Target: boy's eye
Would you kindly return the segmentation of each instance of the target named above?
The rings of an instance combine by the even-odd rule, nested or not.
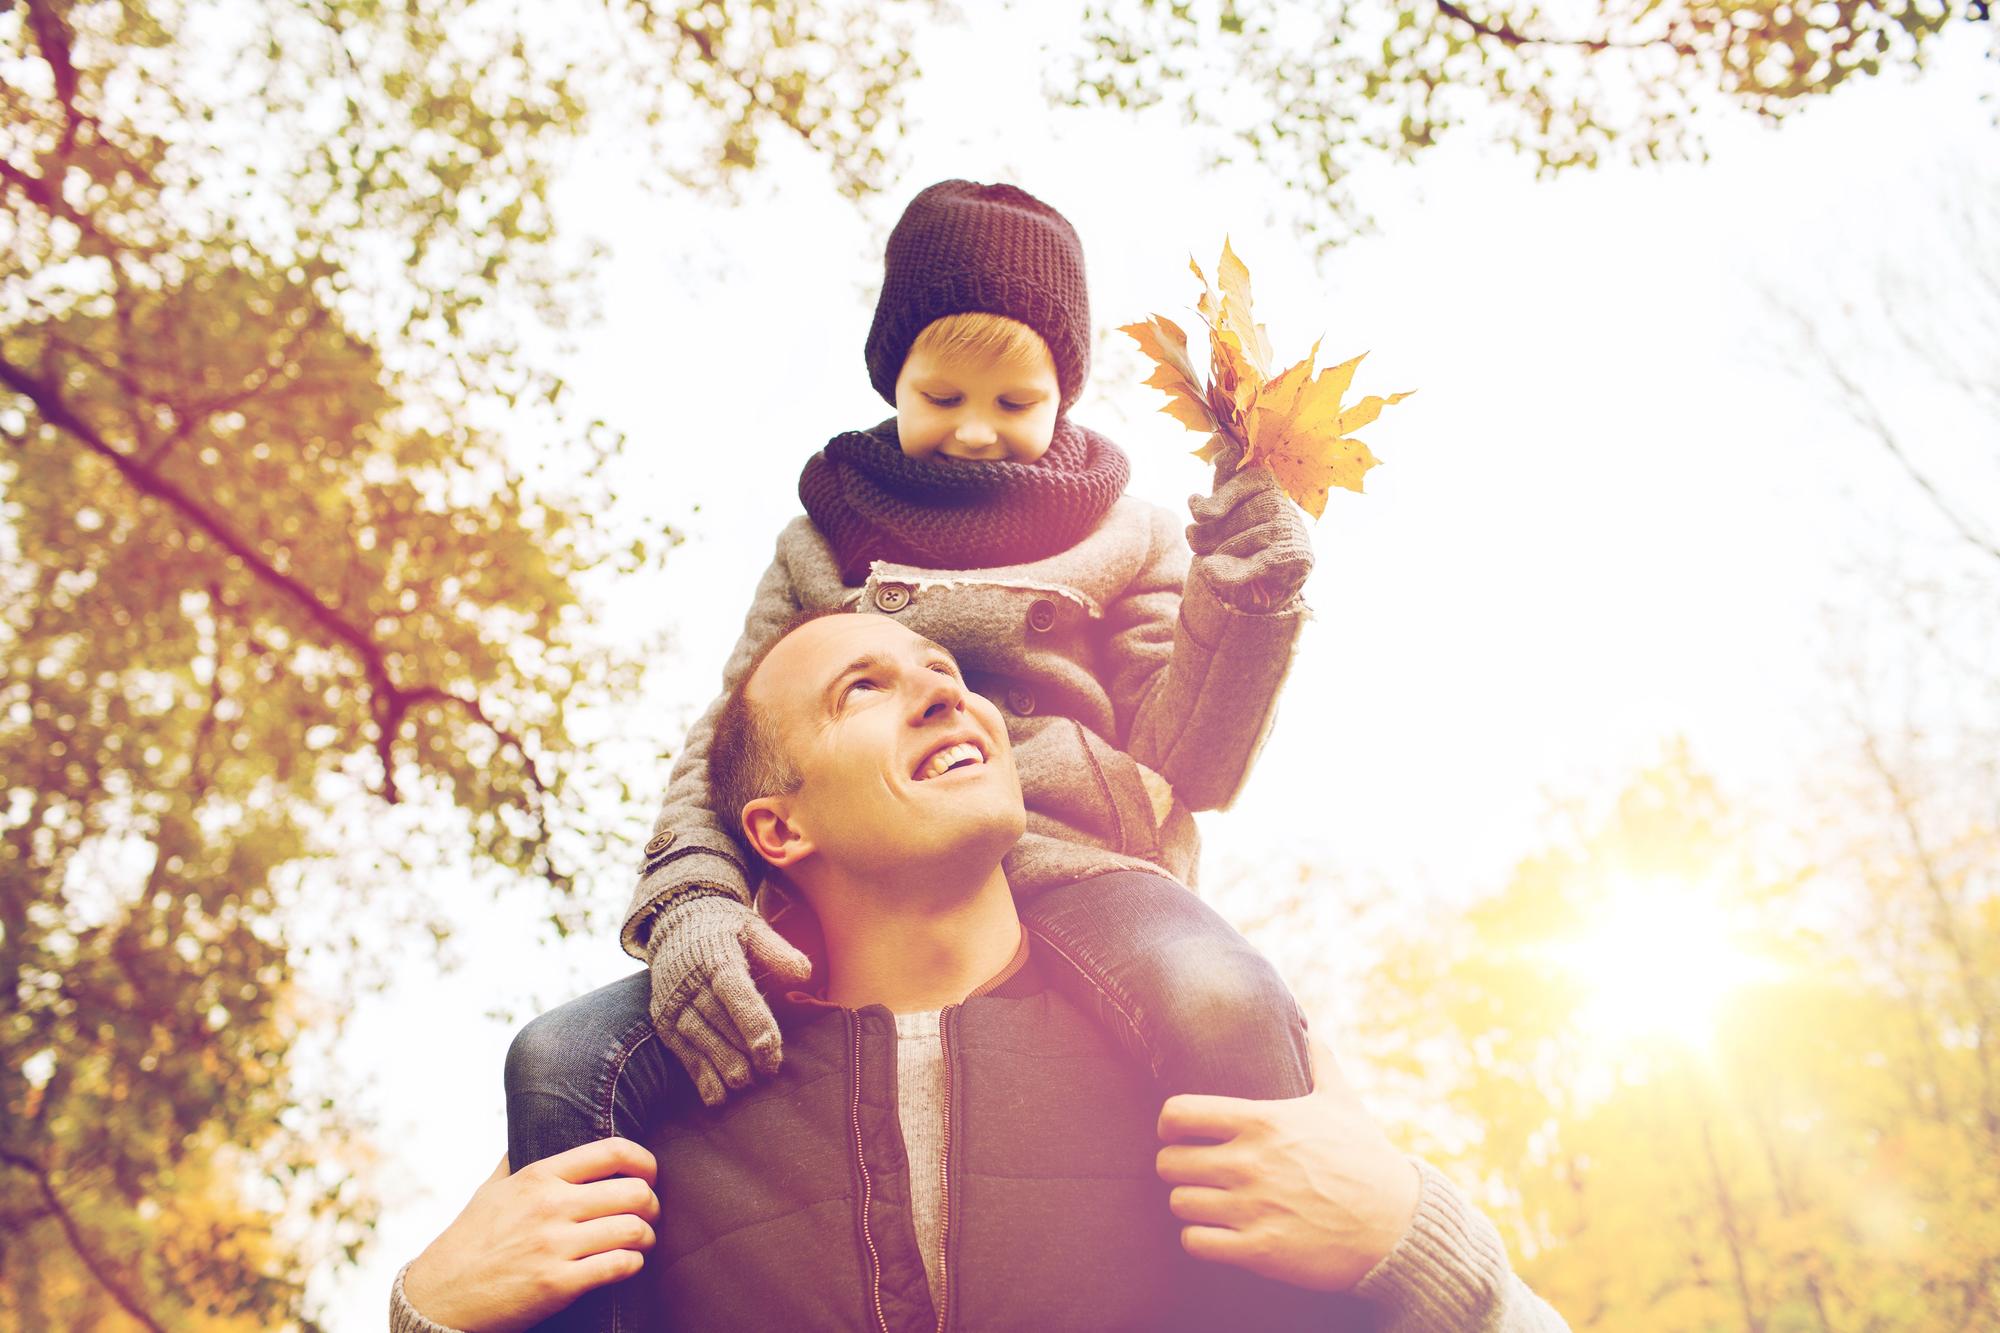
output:
[[[1032,403],[1014,403],[1003,400],[1001,406],[1006,410],[1012,412],[1019,412],[1028,410],[1036,405]]]
[[[926,393],[925,398],[936,407],[947,408],[957,405],[960,400],[958,396],[953,396],[946,398],[940,398]]]

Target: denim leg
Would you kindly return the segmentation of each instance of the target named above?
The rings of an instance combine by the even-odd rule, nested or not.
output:
[[[655,1035],[648,1008],[650,977],[642,970],[553,1009],[529,1022],[513,1040],[504,1063],[509,1162],[513,1170],[588,1142],[615,1135],[636,1139],[665,1104],[671,1078],[680,1072]]]
[[[1047,890],[1022,905],[1023,920],[1062,962],[1048,971],[1056,984],[1080,1000],[1147,1065],[1163,1094],[1190,1092],[1263,1099],[1302,1097],[1311,1087],[1303,1014],[1274,968],[1244,938],[1186,888],[1161,875],[1119,871]]]
[[[648,1008],[650,976],[642,970],[545,1013],[527,1024],[510,1045],[505,1064],[509,1164],[513,1170],[585,1143],[612,1136],[640,1140],[647,1126],[666,1108],[673,1078],[686,1078],[655,1036]],[[533,1333],[612,1333],[641,1325],[623,1299],[622,1282],[586,1293],[566,1309],[535,1326]]]

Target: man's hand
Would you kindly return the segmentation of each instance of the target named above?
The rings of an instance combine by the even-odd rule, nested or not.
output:
[[[1184,1094],[1166,1100],[1159,1121],[1158,1175],[1173,1187],[1169,1206],[1184,1225],[1183,1246],[1193,1257],[1236,1265],[1301,1287],[1336,1292],[1349,1290],[1398,1244],[1414,1217],[1421,1181],[1414,1162],[1394,1147],[1342,1077],[1331,1054],[1315,1040],[1311,1046],[1315,1091],[1299,1099],[1264,1101]]]
[[[780,1032],[768,1005],[752,980],[750,961],[801,986],[810,978],[811,962],[750,908],[727,896],[705,895],[684,900],[661,912],[650,937],[651,1014],[658,1036],[688,1072],[705,1104],[720,1105],[729,1091],[748,1087],[754,1072],[768,1076],[779,1070],[782,1052]]]
[[[409,1304],[429,1320],[467,1333],[518,1333],[563,1309],[590,1290],[637,1274],[654,1239],[652,1224],[659,1217],[654,1157],[629,1139],[610,1138],[579,1146],[509,1174],[505,1156],[452,1224],[409,1266],[402,1287]]]

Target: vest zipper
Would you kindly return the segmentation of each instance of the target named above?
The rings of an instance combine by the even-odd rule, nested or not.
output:
[[[949,1168],[951,1144],[951,1099],[953,1076],[950,1033],[957,1005],[944,1007],[940,1015],[940,1038],[942,1047],[941,1146],[939,1166],[940,1177],[939,1236],[939,1295],[936,1331],[944,1333],[950,1297],[949,1248],[951,1214],[949,1184]]]
[[[851,1115],[854,1150],[863,1188],[861,1222],[862,1234],[871,1265],[871,1288],[876,1325],[884,1333],[890,1333],[882,1305],[881,1288],[882,1277],[881,1261],[869,1224],[872,1200],[872,1179],[868,1170],[863,1149],[860,1116],[860,1104],[862,1071],[860,1026],[856,1015],[851,1012],[844,1015],[850,1031],[852,1060]]]

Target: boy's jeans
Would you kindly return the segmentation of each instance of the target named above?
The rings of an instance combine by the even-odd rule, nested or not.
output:
[[[1122,870],[1047,891],[1021,905],[1023,922],[1035,935],[1047,978],[1080,1004],[1151,1071],[1162,1093],[1195,1092],[1265,1099],[1299,1097],[1311,1090],[1303,1014],[1273,967],[1218,915],[1177,882],[1159,875]],[[509,1161],[513,1170],[591,1140],[615,1135],[640,1139],[670,1086],[686,1076],[655,1036],[648,1009],[649,974],[642,970],[533,1019],[515,1038],[505,1070]],[[606,1328],[587,1313],[596,1303],[588,1297],[549,1327]]]

